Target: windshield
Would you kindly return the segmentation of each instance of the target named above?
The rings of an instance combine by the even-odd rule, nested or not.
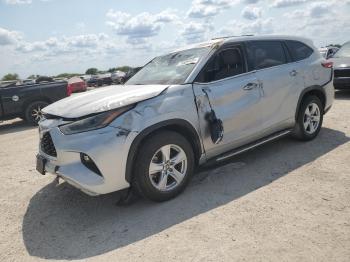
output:
[[[145,66],[126,83],[129,85],[136,85],[159,84],[183,84],[192,71],[195,66],[202,57],[206,55],[210,50],[209,46],[202,48],[195,48],[177,52],[173,53],[163,56],[157,57]]]
[[[345,44],[335,53],[334,57],[340,57],[338,58],[345,57],[350,57],[350,42],[349,42]]]

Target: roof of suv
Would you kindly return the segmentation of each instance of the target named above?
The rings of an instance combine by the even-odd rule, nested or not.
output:
[[[196,48],[212,46],[216,44],[220,44],[239,42],[245,41],[260,40],[291,40],[303,42],[309,46],[313,47],[313,44],[311,40],[307,38],[293,36],[279,35],[261,35],[255,36],[245,35],[243,36],[235,36],[223,37],[215,38],[211,40],[187,46],[186,47],[175,50],[174,52],[176,52],[193,48]]]

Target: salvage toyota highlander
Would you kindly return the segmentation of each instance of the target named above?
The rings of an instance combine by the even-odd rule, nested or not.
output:
[[[153,59],[124,85],[108,87],[63,99],[43,109],[44,117],[39,123],[40,143],[37,159],[37,169],[41,174],[52,173],[90,195],[104,194],[128,188],[149,199],[156,201],[163,201],[173,198],[185,189],[196,167],[210,161],[221,161],[269,141],[288,135],[307,141],[315,138],[321,129],[324,114],[329,110],[333,102],[332,63],[324,59],[310,41],[304,38],[269,36],[246,36],[217,39],[173,52]]]

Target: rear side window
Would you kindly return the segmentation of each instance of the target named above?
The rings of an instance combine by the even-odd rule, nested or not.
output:
[[[250,70],[257,70],[271,67],[281,65],[287,63],[287,60],[282,43],[279,41],[252,41],[246,43],[247,48],[247,52],[249,67]]]
[[[286,40],[286,44],[288,48],[288,49],[291,54],[293,61],[299,61],[307,58],[310,57],[313,52],[313,49],[302,43],[297,41],[292,41],[288,40],[287,42]]]

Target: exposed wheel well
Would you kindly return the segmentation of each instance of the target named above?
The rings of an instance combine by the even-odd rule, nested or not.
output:
[[[26,101],[23,105],[22,112],[26,112],[25,111],[30,104],[34,102],[47,102],[49,104],[51,103],[50,99],[49,99],[45,97],[34,97],[36,98],[32,98]]]
[[[319,98],[322,104],[323,108],[324,109],[325,109],[326,103],[326,96],[322,87],[310,87],[306,89],[305,89],[303,93],[301,95],[298,102],[297,111],[295,116],[296,120],[298,116],[301,103],[306,97],[311,96],[315,96]]]
[[[138,149],[146,139],[154,135],[159,132],[166,130],[169,131],[173,131],[178,133],[185,137],[192,146],[195,158],[195,164],[197,165],[200,157],[202,153],[202,149],[200,140],[199,136],[194,128],[187,121],[179,119],[175,119],[173,120],[165,121],[149,127],[141,132],[134,140],[129,150],[126,167],[126,180],[130,183],[132,179],[134,162],[137,155]]]

